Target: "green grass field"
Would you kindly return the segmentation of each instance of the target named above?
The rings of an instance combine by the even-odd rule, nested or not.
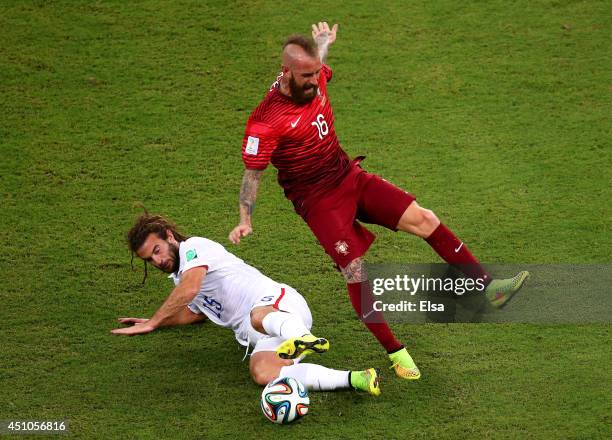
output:
[[[418,195],[421,204],[434,210],[485,263],[611,263],[612,140],[612,12],[605,1],[367,2],[284,4],[260,1],[137,1],[0,1],[0,235],[2,246],[0,254],[0,419],[69,419],[73,439],[316,438],[402,439],[407,438],[611,438],[612,385],[610,325],[394,324],[395,333],[408,345],[424,376],[415,384],[394,378],[383,351],[353,315],[342,279],[276,184],[274,169],[266,171],[255,214],[255,234],[236,248],[226,238],[238,219],[238,192],[243,169],[239,151],[246,119],[277,75],[281,40],[293,32],[309,32],[311,23],[323,19],[341,24],[328,61],[336,71],[330,89],[340,141],[350,155],[366,154],[364,167]],[[141,265],[132,273],[124,236],[137,213],[138,202],[177,221],[185,232],[214,239],[270,276],[297,288],[311,303],[317,334],[329,336],[334,346],[320,361],[329,367],[384,367],[383,395],[376,399],[350,392],[312,393],[311,415],[298,424],[281,428],[264,420],[258,405],[260,389],[250,381],[242,350],[229,331],[208,325],[166,330],[133,339],[111,336],[117,316],[149,316],[170,292],[171,282],[152,271],[143,287]],[[369,262],[438,262],[438,258],[422,240],[373,227],[379,238],[368,254]]]

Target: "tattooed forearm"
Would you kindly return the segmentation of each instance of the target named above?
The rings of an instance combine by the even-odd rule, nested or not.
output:
[[[345,267],[341,269],[342,272],[348,284],[349,283],[357,283],[365,281],[368,279],[366,271],[363,262],[361,258],[357,258],[352,261]]]
[[[240,206],[241,220],[243,223],[250,222],[250,218],[254,210],[259,182],[263,173],[263,170],[252,170],[246,169],[242,181],[239,199]]]

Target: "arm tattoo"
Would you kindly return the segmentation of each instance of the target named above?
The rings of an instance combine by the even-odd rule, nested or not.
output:
[[[252,170],[246,169],[242,181],[239,199],[240,206],[244,208],[249,217],[253,213],[255,206],[255,201],[258,187],[263,171],[261,170]]]
[[[342,272],[348,284],[349,283],[357,283],[365,281],[368,279],[366,271],[361,258],[357,258],[352,261],[345,267],[341,269]]]

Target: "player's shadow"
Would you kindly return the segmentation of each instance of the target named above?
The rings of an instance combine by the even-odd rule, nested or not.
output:
[[[462,289],[455,288],[453,291],[438,289],[428,290],[426,294],[422,293],[423,297],[432,303],[444,305],[441,311],[439,306],[436,310],[428,310],[425,314],[426,322],[433,323],[475,323],[482,322],[487,314],[492,312],[493,308],[485,295],[483,291],[462,291]],[[431,269],[430,277],[445,280],[451,280],[458,285],[462,284],[458,281],[465,280],[465,275],[456,268],[448,265],[434,265]]]

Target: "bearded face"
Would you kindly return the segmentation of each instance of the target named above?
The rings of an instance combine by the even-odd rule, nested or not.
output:
[[[169,265],[171,269],[168,273],[173,273],[177,271],[178,271],[180,265],[179,254],[179,246],[171,243],[169,243],[169,251],[171,255],[171,258],[169,262]]]
[[[140,258],[166,273],[172,273],[177,271],[180,265],[179,256],[179,244],[175,241],[171,242],[167,239],[163,239],[156,233],[151,233],[144,242],[142,246],[138,249],[137,254]]]
[[[318,90],[318,86],[316,82],[313,83],[310,79],[299,84],[296,80],[294,76],[291,76],[288,83],[291,94],[291,98],[298,104],[304,104],[309,102],[317,96]]]

